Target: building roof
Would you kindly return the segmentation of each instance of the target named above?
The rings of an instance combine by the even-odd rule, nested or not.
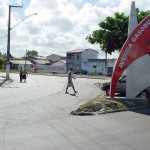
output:
[[[78,49],[74,50],[68,51],[65,53],[80,53],[84,51],[86,49]]]
[[[66,60],[59,60],[62,62],[65,64],[66,64]]]
[[[52,56],[56,56],[60,57],[60,55],[55,54],[51,54],[46,57]]]
[[[46,57],[40,56],[35,57],[37,56],[33,56],[32,59],[36,59],[40,60],[38,59],[42,60],[46,60]]]
[[[66,56],[60,56],[60,60],[62,60],[66,59]]]
[[[27,61],[23,60],[11,60],[9,61],[13,64],[20,65],[24,65],[26,62],[27,65],[31,65],[32,63],[30,61],[26,60]]]
[[[31,60],[35,63],[43,65],[46,64],[51,64],[51,62],[47,60],[37,59],[33,59],[35,60]]]
[[[87,49],[78,49],[65,52],[68,53],[81,53],[86,50],[92,50],[97,52],[97,53],[99,52],[93,49],[89,48]]]
[[[55,56],[57,56],[61,58],[59,59],[63,58],[66,58],[66,56],[55,54],[51,54],[46,57]]]
[[[57,62],[62,62],[62,63],[66,64],[66,60],[59,60],[54,62],[51,64],[59,63]]]

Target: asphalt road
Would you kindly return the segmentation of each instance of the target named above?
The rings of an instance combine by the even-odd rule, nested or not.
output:
[[[15,74],[10,74],[14,81],[12,84],[6,85],[0,87],[0,150],[149,150],[150,144],[150,109],[122,112],[103,115],[91,116],[74,116],[70,114],[70,112],[88,100],[95,97],[100,94],[100,90],[93,84],[99,82],[105,82],[105,80],[95,79],[78,78],[73,82],[78,93],[77,95],[73,95],[72,89],[68,90],[70,94],[65,94],[65,90],[67,81],[66,77],[45,76],[39,75],[29,75],[27,79],[27,83],[19,83],[19,75]]]

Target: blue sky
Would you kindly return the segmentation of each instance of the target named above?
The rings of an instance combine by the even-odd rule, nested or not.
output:
[[[98,4],[98,0],[83,0],[83,2],[82,3],[78,3],[77,7],[78,5],[78,8],[82,8],[86,3],[91,3],[93,5],[97,5]]]
[[[14,0],[10,0],[10,5],[13,5],[18,6],[16,5],[20,6],[24,6],[22,8],[18,7],[20,8],[12,8],[12,12],[17,12],[22,20],[24,18],[26,17],[24,13],[24,12],[29,5],[30,0],[20,0],[18,1]]]
[[[37,50],[39,55],[45,56],[49,55],[53,53],[61,55],[65,55],[67,51],[76,49],[81,48],[92,48],[96,50],[100,53],[100,58],[105,58],[105,53],[101,52],[100,48],[98,44],[91,44],[86,41],[85,38],[95,30],[99,29],[98,24],[102,21],[108,16],[113,16],[115,12],[123,12],[128,15],[130,11],[131,1],[133,0],[30,0],[0,0],[0,8],[1,6],[0,15],[0,22],[1,20],[0,29],[0,35],[1,33],[0,41],[0,51],[5,54],[7,47],[7,38],[1,38],[3,36],[7,36],[8,6],[9,4],[14,5],[19,5],[23,2],[23,8],[12,8],[11,17],[11,28],[20,22],[20,24],[11,31],[11,54],[16,57],[22,57],[25,53],[26,49],[31,50]],[[138,7],[142,10],[148,10],[150,5],[150,0],[144,0],[144,4],[141,0],[136,0],[136,7]],[[117,53],[113,53],[113,55],[107,57],[115,58],[119,55]],[[30,16],[30,15],[38,12],[38,16]],[[21,21],[28,16],[27,20],[26,18],[22,23]]]

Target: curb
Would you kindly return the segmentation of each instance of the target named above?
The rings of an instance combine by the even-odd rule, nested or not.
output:
[[[71,113],[69,114],[81,116],[86,116],[97,115],[106,114],[119,112],[128,111],[136,110],[141,109],[150,108],[150,106],[141,106],[142,107],[127,108],[129,109],[120,110],[116,110],[101,112],[82,112],[76,113],[75,111],[71,111]]]

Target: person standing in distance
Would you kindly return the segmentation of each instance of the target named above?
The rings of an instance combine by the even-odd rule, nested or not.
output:
[[[74,94],[78,93],[77,92],[74,87],[74,85],[72,80],[73,79],[71,78],[76,79],[73,75],[72,73],[73,69],[74,68],[70,68],[70,71],[68,73],[68,82],[65,93],[69,93],[67,91],[69,87],[72,87],[74,91]]]
[[[25,83],[26,83],[26,79],[28,74],[26,69],[24,69],[22,73],[22,78],[23,78]]]
[[[22,66],[20,69],[20,82],[22,82]]]

